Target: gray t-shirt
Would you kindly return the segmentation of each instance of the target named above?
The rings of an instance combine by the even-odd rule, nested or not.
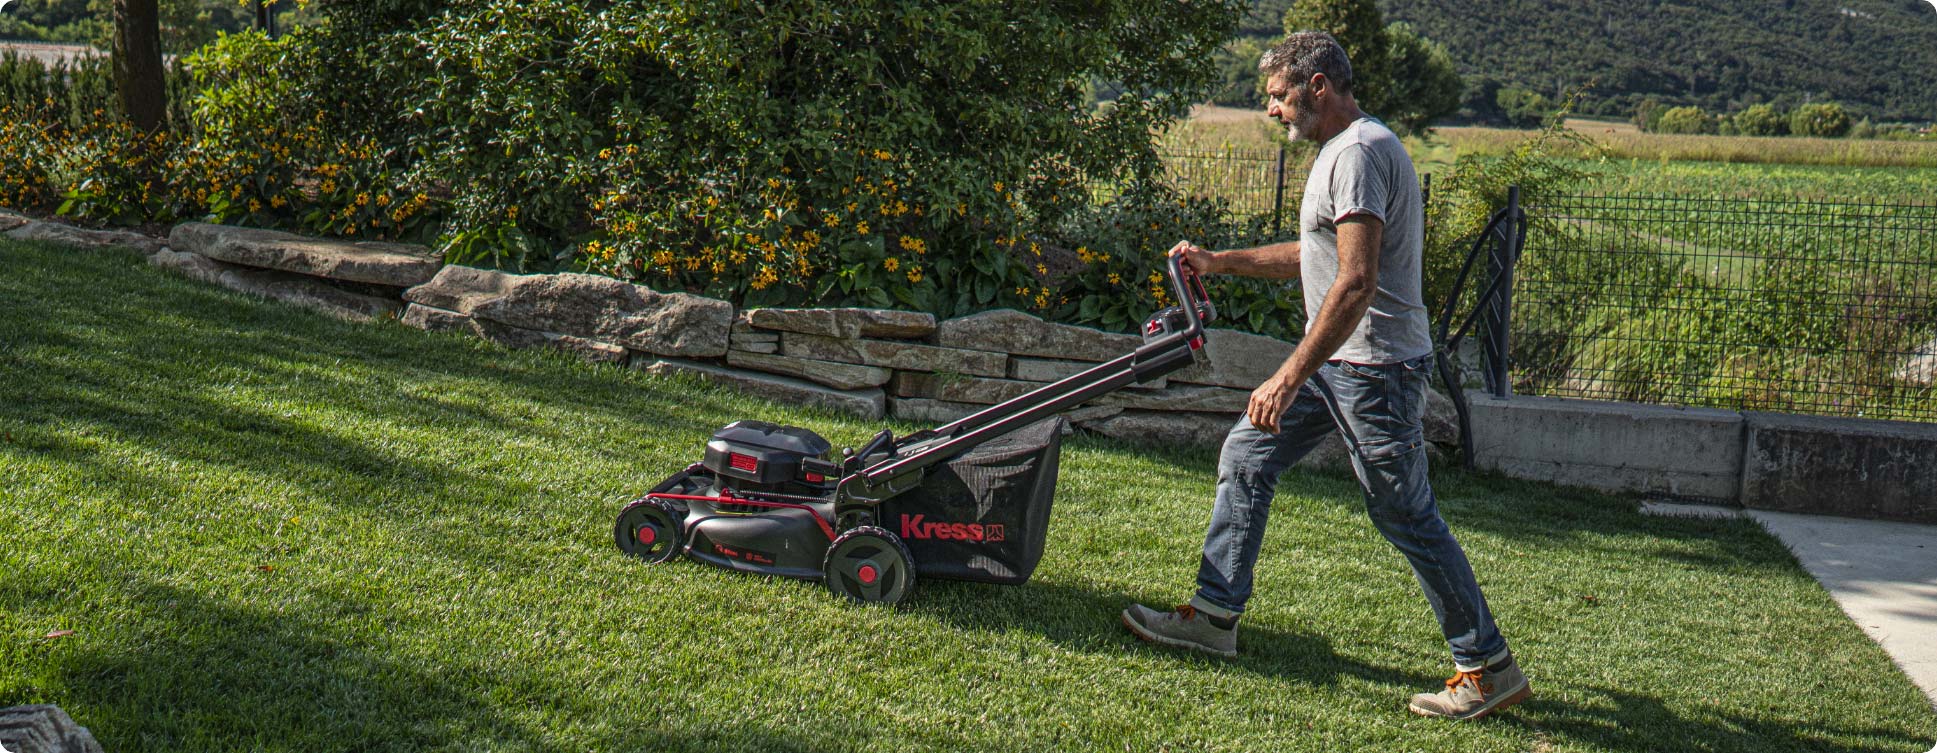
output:
[[[1339,272],[1337,221],[1360,213],[1380,218],[1384,224],[1378,264],[1377,290],[1369,310],[1345,344],[1330,358],[1364,364],[1393,364],[1433,352],[1422,294],[1423,210],[1419,182],[1409,157],[1396,135],[1377,119],[1366,115],[1323,144],[1308,177],[1301,209],[1301,273],[1309,333]]]

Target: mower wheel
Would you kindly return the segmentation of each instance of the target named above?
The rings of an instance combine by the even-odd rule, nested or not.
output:
[[[915,585],[916,573],[912,557],[904,543],[892,533],[879,527],[865,526],[842,533],[830,546],[823,565],[824,583],[835,593],[859,602],[895,604],[907,597]]]
[[[660,500],[640,499],[630,504],[619,514],[615,526],[615,541],[621,552],[644,560],[648,563],[655,564],[673,559],[683,550],[683,533],[680,518],[670,506]]]

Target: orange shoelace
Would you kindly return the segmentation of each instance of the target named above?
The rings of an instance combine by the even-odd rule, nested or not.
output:
[[[1462,685],[1471,683],[1477,690],[1481,687],[1479,683],[1484,669],[1469,672],[1465,671],[1458,671],[1455,676],[1445,681],[1448,692],[1452,692]]]

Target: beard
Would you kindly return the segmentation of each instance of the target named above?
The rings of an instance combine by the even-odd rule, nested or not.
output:
[[[1295,113],[1286,125],[1288,139],[1294,142],[1313,138],[1314,130],[1318,116],[1316,109],[1316,101],[1309,91],[1300,90],[1293,94]]]

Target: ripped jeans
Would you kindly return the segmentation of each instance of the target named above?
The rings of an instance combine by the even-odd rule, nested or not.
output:
[[[1373,525],[1407,558],[1461,670],[1478,668],[1507,650],[1464,552],[1441,517],[1428,480],[1428,464],[1422,425],[1430,355],[1403,362],[1376,366],[1330,361],[1304,384],[1280,421],[1280,434],[1265,434],[1243,416],[1227,435],[1220,457],[1215,506],[1204,547],[1193,606],[1218,618],[1240,615],[1252,593],[1253,576],[1278,478],[1336,428],[1343,432]]]

